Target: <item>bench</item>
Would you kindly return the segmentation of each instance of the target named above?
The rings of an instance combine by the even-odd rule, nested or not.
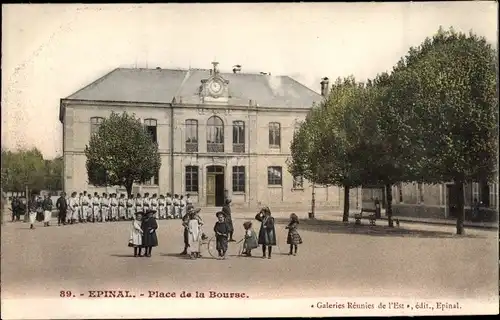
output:
[[[377,210],[376,209],[368,208],[362,208],[360,213],[354,215],[356,225],[361,225],[361,219],[365,218],[369,219],[370,223],[370,225],[375,225],[376,219],[376,214]],[[364,211],[366,213],[371,213],[367,216],[363,216]]]

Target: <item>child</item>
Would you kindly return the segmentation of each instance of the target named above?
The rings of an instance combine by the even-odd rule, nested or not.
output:
[[[287,244],[289,244],[290,246],[289,256],[290,255],[294,254],[292,255],[296,256],[299,244],[302,244],[302,240],[300,235],[297,230],[297,229],[299,222],[297,215],[293,212],[290,216],[290,221],[286,229],[288,229]]]
[[[152,248],[158,246],[158,240],[156,232],[158,225],[156,220],[154,216],[156,212],[153,210],[149,210],[145,213],[145,217],[142,222],[141,227],[143,231],[143,246],[145,249],[145,257],[151,257]]]
[[[189,217],[188,226],[188,245],[190,252],[190,258],[195,259],[201,257],[200,252],[200,244],[202,232],[202,228],[203,222],[200,216],[199,217],[200,208],[196,209],[193,209],[188,212]]]
[[[243,245],[243,250],[242,255],[251,256],[251,250],[256,248],[258,247],[258,243],[257,236],[255,232],[252,228],[252,222],[248,221],[243,224],[245,231],[245,237]]]
[[[141,257],[142,255],[142,245],[143,231],[141,226],[142,222],[143,213],[142,212],[138,212],[135,214],[135,218],[132,223],[131,232],[129,243],[129,246],[134,248],[134,257]]]
[[[266,258],[266,248],[268,253],[267,259],[271,259],[272,251],[272,246],[276,246],[277,242],[276,241],[276,236],[274,219],[271,215],[271,210],[267,207],[263,207],[260,211],[256,216],[255,219],[261,222],[261,226],[259,232],[258,240],[258,244],[262,245],[262,250],[263,254],[262,258]]]
[[[216,248],[218,252],[218,259],[226,259],[226,254],[228,246],[229,229],[227,225],[224,220],[224,213],[219,211],[216,214],[218,221],[215,223],[214,230],[216,238]]]

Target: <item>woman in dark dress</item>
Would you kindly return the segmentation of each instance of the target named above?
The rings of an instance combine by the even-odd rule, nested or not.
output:
[[[145,214],[145,216],[142,222],[141,227],[143,231],[143,238],[142,245],[145,249],[145,257],[151,257],[152,247],[158,246],[158,241],[156,233],[158,226],[156,219],[153,217],[156,211],[152,210],[148,210]]]
[[[272,246],[276,246],[276,235],[274,219],[271,215],[270,209],[268,207],[264,207],[256,216],[255,219],[261,222],[261,226],[259,231],[258,244],[262,245],[263,257],[261,258],[266,258],[266,247],[268,254],[267,258],[271,259],[272,250]]]
[[[230,205],[231,203],[231,199],[226,199],[225,202],[224,206],[222,208],[222,212],[224,215],[225,221],[229,229],[229,242],[234,242],[233,237],[234,228],[233,225],[231,213],[231,209]]]

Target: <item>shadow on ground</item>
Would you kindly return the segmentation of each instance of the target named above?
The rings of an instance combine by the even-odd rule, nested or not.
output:
[[[386,225],[380,225],[380,221],[378,225],[373,226],[369,225],[368,221],[363,221],[361,225],[355,225],[353,221],[346,224],[340,221],[300,219],[299,229],[300,230],[324,233],[347,234],[353,234],[380,237],[407,237],[430,238],[484,238],[485,236],[465,234],[466,235],[457,235],[451,232],[423,230],[407,229],[399,227],[390,228]],[[288,224],[289,219],[281,218],[275,218],[275,223],[280,226]],[[258,231],[260,224],[254,220],[254,228]],[[245,217],[244,220],[252,220],[252,217]]]

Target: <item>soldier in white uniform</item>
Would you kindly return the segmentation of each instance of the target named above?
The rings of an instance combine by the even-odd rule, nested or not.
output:
[[[126,214],[126,201],[125,194],[122,193],[118,202],[118,207],[119,219],[121,220],[125,220]]]
[[[164,195],[160,195],[160,197],[158,201],[159,213],[160,219],[166,219],[167,210],[166,207],[166,203]]]
[[[145,193],[144,195],[143,202],[143,208],[144,212],[146,212],[151,209],[149,208],[151,207],[149,193]]]
[[[89,199],[87,195],[87,191],[84,191],[82,196],[80,198],[80,202],[81,218],[80,216],[81,221],[85,223],[89,217]]]
[[[82,207],[81,203],[83,195],[83,193],[79,193],[77,200],[78,202],[78,207],[77,218],[76,218],[80,223],[83,222]]]
[[[186,194],[186,200],[185,198],[186,206],[186,210],[187,212],[187,208],[191,205],[192,205],[192,199],[190,198],[190,194]]]
[[[184,199],[184,196],[182,195],[181,194],[179,202],[180,210],[180,216],[181,218],[185,216],[186,214],[186,203]]]
[[[100,200],[99,196],[97,192],[95,192],[93,197],[92,200],[92,222],[99,221],[100,217]]]
[[[173,204],[174,210],[173,215],[174,213],[174,218],[179,218],[180,216],[180,206],[178,193],[174,195]]]
[[[167,217],[168,219],[172,219],[173,217],[173,212],[174,210],[173,205],[172,198],[170,193],[167,193],[166,201]]]
[[[69,223],[73,224],[77,221],[80,207],[79,204],[79,200],[77,197],[77,193],[75,192],[73,192],[69,202],[70,203],[71,213],[71,222]]]
[[[103,222],[105,222],[110,219],[109,218],[110,211],[109,208],[109,201],[106,193],[103,193],[101,200],[101,217],[100,221]]]
[[[114,194],[111,194],[110,203],[110,210],[111,216],[110,214],[111,219],[109,220],[113,221],[117,221],[118,219],[118,199],[116,198],[116,194],[112,193]]]
[[[134,196],[132,193],[128,199],[127,199],[126,203],[127,207],[126,212],[126,219],[129,220],[130,220],[134,219],[135,213],[135,201]]]
[[[136,199],[135,200],[135,204],[136,212],[142,212],[143,210],[143,201],[141,197],[140,193],[137,193]]]
[[[151,199],[150,200],[150,209],[155,211],[154,217],[158,220],[160,215],[158,208],[158,203],[157,194],[153,194]]]

